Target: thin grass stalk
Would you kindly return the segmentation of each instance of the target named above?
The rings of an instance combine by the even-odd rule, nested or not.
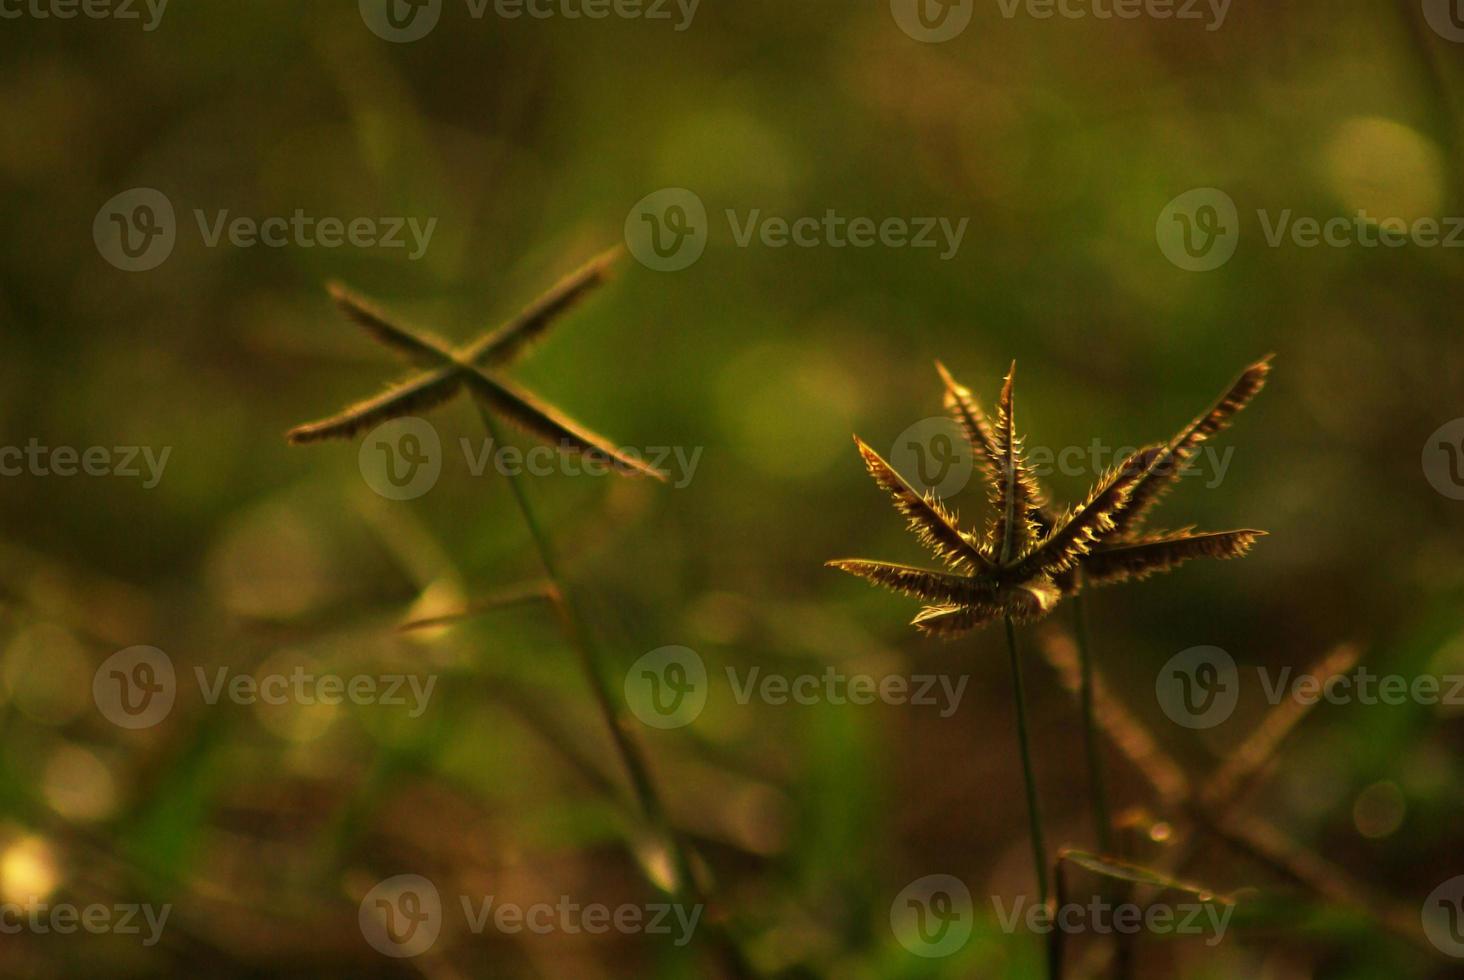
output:
[[[1113,836],[1110,807],[1102,761],[1102,747],[1099,739],[1094,716],[1094,667],[1087,613],[1084,597],[1082,575],[1080,570],[1077,574],[1077,591],[1073,598],[1073,611],[1075,638],[1080,662],[1081,682],[1080,696],[1087,765],[1089,774],[1092,815],[1100,851],[1103,855],[1113,855]]]
[[[1101,853],[1107,856],[1122,857],[1115,852],[1110,806],[1102,760],[1102,749],[1095,720],[1094,675],[1095,671],[1081,569],[1076,572],[1077,590],[1073,598],[1074,632],[1080,667],[1080,698],[1087,764],[1089,772],[1092,817]],[[1125,936],[1119,936],[1114,976],[1119,980],[1132,980],[1134,965],[1132,942]],[[1104,894],[1111,898],[1114,890],[1105,883]],[[1122,889],[1125,896],[1132,895],[1131,889]]]
[[[1019,746],[1025,784],[1031,843],[1040,899],[1043,906],[1047,907],[1049,898],[1048,869],[1045,843],[1027,722],[1025,692],[1013,620],[1009,615],[1004,620],[1012,674]],[[1056,978],[1053,948],[1048,944],[1049,976]]]
[[[630,734],[628,719],[619,711],[606,683],[601,656],[592,642],[583,617],[559,570],[550,542],[529,501],[519,472],[513,471],[506,478],[523,521],[533,541],[565,633],[578,658],[601,716],[628,776],[642,815],[671,859],[673,880],[671,892],[678,902],[701,905],[705,913],[708,901],[695,877],[687,850],[672,826],[644,756]],[[712,924],[718,956],[730,975],[740,978],[755,975],[740,948],[726,930]],[[501,442],[500,430],[492,414],[475,401],[478,413],[494,446]]]

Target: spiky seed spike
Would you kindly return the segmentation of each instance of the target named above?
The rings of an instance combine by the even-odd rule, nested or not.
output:
[[[957,575],[898,564],[854,559],[828,561],[826,565],[865,579],[872,583],[931,603],[946,604],[974,603],[991,600],[997,590],[997,583],[993,580]]]
[[[1048,614],[1061,598],[1060,590],[1046,577],[1038,577],[1019,584],[1005,588],[998,595],[1003,603],[1005,612],[1017,623],[1028,623],[1039,619]]]
[[[997,493],[997,462],[996,437],[990,422],[970,389],[958,383],[942,363],[937,361],[935,366],[945,386],[944,405],[960,426],[973,451],[976,464],[987,480],[992,494]]]
[[[947,602],[924,608],[911,623],[928,634],[950,637],[1007,616],[1019,623],[1032,622],[1047,614],[1061,598],[1060,592],[1050,580],[1040,577],[1024,583],[1002,586],[992,593],[973,597],[970,601],[955,603]]]
[[[1269,354],[1245,369],[1208,410],[1197,417],[1173,438],[1145,476],[1135,487],[1127,510],[1117,518],[1115,533],[1122,534],[1140,527],[1148,512],[1180,478],[1183,470],[1205,440],[1225,429],[1231,421],[1263,388],[1270,372],[1273,355]]]
[[[405,383],[393,387],[378,395],[354,404],[336,415],[321,421],[300,426],[288,432],[286,437],[291,444],[299,445],[334,438],[349,438],[394,418],[425,412],[450,400],[462,386],[456,369],[442,369],[426,373]]]
[[[1045,616],[1063,595],[1075,593],[1086,580],[1098,584],[1145,576],[1199,557],[1228,558],[1244,555],[1263,532],[1247,530],[1199,534],[1192,529],[1145,536],[1118,531],[1141,484],[1161,490],[1168,475],[1162,463],[1182,463],[1202,440],[1220,429],[1259,390],[1269,366],[1268,359],[1253,365],[1220,401],[1172,440],[1139,450],[1102,475],[1083,503],[1058,516],[1043,503],[1040,488],[1022,463],[1021,440],[1016,433],[1013,391],[1015,362],[1005,380],[993,426],[974,399],[938,361],[936,366],[946,386],[945,405],[961,424],[980,461],[991,464],[995,516],[981,538],[957,529],[955,518],[936,497],[919,494],[856,436],[856,442],[875,481],[889,492],[914,531],[957,574],[951,577],[921,569],[855,560],[832,562],[834,567],[933,603],[916,616],[914,625],[923,631],[947,637],[1005,617],[1024,622]]]
[[[1223,560],[1241,557],[1248,553],[1257,539],[1266,535],[1264,531],[1250,530],[1198,533],[1189,528],[1175,532],[1164,532],[1104,543],[1085,556],[1081,562],[1083,580],[1086,585],[1099,586],[1131,580],[1142,580],[1156,573],[1165,572],[1193,559],[1208,558]]]
[[[503,328],[460,350],[452,350],[432,337],[407,328],[340,284],[332,284],[329,290],[344,313],[388,347],[430,370],[325,420],[294,428],[286,436],[294,445],[337,437],[350,437],[385,420],[428,410],[447,401],[466,384],[478,402],[504,415],[517,426],[567,452],[577,452],[604,461],[618,473],[667,479],[665,475],[581,426],[552,406],[505,381],[485,373],[477,359],[493,364],[512,358],[549,323],[606,278],[608,267],[621,251],[619,247],[609,250],[566,279]]]
[[[1018,576],[1042,573],[1056,575],[1069,569],[1093,548],[1094,544],[1112,531],[1115,516],[1127,505],[1133,486],[1147,471],[1163,447],[1151,446],[1134,453],[1105,473],[1095,485],[1084,502],[1071,510],[1037,546],[1016,565],[1015,572]]]
[[[664,482],[667,475],[642,461],[623,453],[604,437],[580,426],[553,406],[500,378],[493,377],[480,370],[462,374],[473,396],[489,409],[503,416],[519,428],[564,452],[580,453],[606,462],[620,474],[649,476]]]
[[[987,482],[989,499],[993,499],[999,493],[998,474],[999,466],[995,432],[989,419],[971,390],[957,381],[941,361],[936,361],[935,365],[946,389],[943,399],[943,405],[959,425],[972,448],[976,465]],[[1039,536],[1056,521],[1058,515],[1052,512],[1047,495],[1041,486],[1035,483],[1033,501],[1036,508],[1033,518],[1038,524]]]
[[[946,639],[952,639],[978,627],[982,626],[999,618],[1001,614],[999,609],[977,609],[969,606],[949,605],[924,607],[912,621],[912,625],[925,634]]]
[[[623,253],[624,247],[617,245],[595,257],[579,269],[565,277],[545,294],[507,323],[467,349],[464,355],[465,359],[480,366],[501,366],[514,360],[542,336],[550,326],[598,287],[609,281],[612,267]]]
[[[892,496],[896,508],[906,519],[910,528],[921,542],[954,570],[991,571],[990,564],[980,550],[959,532],[955,516],[948,511],[933,494],[919,494],[882,458],[856,435],[854,440],[869,472],[877,484]]]
[[[1001,392],[995,429],[996,469],[997,474],[996,493],[992,501],[994,513],[990,536],[991,546],[1001,564],[1007,564],[1028,552],[1036,542],[1038,529],[1034,517],[1039,508],[1040,491],[1024,460],[1020,437],[1016,434],[1014,406],[1014,376],[1017,363],[1013,361]]]
[[[450,349],[446,343],[424,332],[413,329],[395,320],[372,302],[338,282],[327,283],[327,289],[338,308],[346,317],[366,330],[372,337],[403,357],[406,361],[420,367],[441,367],[451,362]]]

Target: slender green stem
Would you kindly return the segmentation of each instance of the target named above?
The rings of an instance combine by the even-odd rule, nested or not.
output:
[[[1019,747],[1025,782],[1031,841],[1041,903],[1046,906],[1049,897],[1048,870],[1041,815],[1027,725],[1025,692],[1013,621],[1010,616],[1004,618],[1014,689]]]
[[[1078,592],[1073,597],[1074,628],[1081,672],[1081,708],[1094,823],[1100,851],[1105,855],[1113,855],[1113,834],[1107,789],[1102,760],[1102,749],[1095,722],[1094,705],[1094,669],[1081,573],[1078,572]]]
[[[696,879],[686,847],[672,826],[653,779],[648,762],[632,736],[628,719],[618,708],[606,682],[602,658],[593,643],[580,608],[561,575],[549,539],[528,498],[519,472],[513,471],[506,478],[523,521],[533,541],[571,646],[575,649],[600,714],[630,780],[641,814],[661,841],[672,863],[672,892],[677,900],[706,907],[706,898]],[[720,926],[711,926],[723,964],[735,978],[754,975],[736,942]],[[494,446],[501,442],[500,431],[492,414],[475,402],[480,416]]]

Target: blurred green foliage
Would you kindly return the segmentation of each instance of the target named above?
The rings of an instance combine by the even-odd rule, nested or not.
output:
[[[172,4],[155,32],[118,20],[5,20],[0,65],[0,444],[172,447],[164,478],[1,478],[0,889],[5,899],[172,902],[172,929],[156,948],[118,936],[5,936],[0,973],[18,976],[189,973],[694,976],[700,954],[643,936],[473,935],[454,928],[420,961],[387,961],[361,941],[356,907],[374,881],[410,871],[436,880],[444,893],[647,903],[657,896],[621,843],[638,832],[578,665],[543,605],[490,611],[456,627],[403,637],[392,626],[530,581],[539,571],[502,479],[469,473],[455,447],[482,432],[462,403],[431,414],[448,459],[431,494],[400,504],[369,492],[353,444],[291,449],[280,434],[376,389],[399,368],[331,309],[321,284],[337,278],[455,341],[476,335],[620,235],[631,205],[663,186],[693,189],[711,215],[708,251],[689,270],[660,274],[628,259],[616,281],[566,320],[514,375],[622,444],[703,450],[686,487],[555,476],[529,482],[617,669],[668,643],[698,650],[715,682],[706,712],[686,730],[639,730],[673,814],[715,873],[719,905],[764,970],[839,976],[1037,977],[1039,943],[999,931],[989,898],[1030,888],[1005,655],[997,632],[945,646],[905,627],[913,607],[821,567],[833,556],[919,559],[853,453],[851,431],[881,450],[940,409],[936,357],[990,402],[1015,357],[1022,425],[1034,446],[1130,445],[1169,434],[1260,353],[1277,352],[1273,384],[1217,445],[1236,450],[1219,487],[1188,480],[1164,507],[1169,524],[1269,529],[1253,556],[1092,596],[1098,660],[1123,699],[1198,776],[1247,734],[1267,707],[1253,684],[1233,721],[1206,733],[1168,724],[1152,695],[1157,668],[1188,646],[1223,646],[1243,667],[1304,668],[1341,641],[1360,645],[1372,670],[1410,675],[1464,669],[1462,506],[1432,489],[1419,464],[1431,432],[1461,414],[1464,356],[1457,255],[1446,248],[1270,247],[1259,215],[1460,214],[1459,46],[1431,33],[1413,3],[1235,5],[1218,31],[1178,20],[1037,19],[983,4],[959,39],[920,45],[899,30],[885,5],[706,0],[687,29],[641,19],[476,19],[449,0],[436,31],[411,45],[380,41],[350,1]],[[1461,731],[1456,709],[1322,706],[1294,738],[1253,808],[1408,911],[1458,870]],[[1317,925],[1306,897],[1255,865],[1213,849],[1196,873],[1220,890],[1289,895],[1218,948],[1144,939],[1142,976],[1402,978],[1452,974],[1361,916]],[[92,672],[118,648],[159,646],[188,678],[196,666],[248,674],[305,663],[346,674],[410,669],[440,676],[431,709],[416,720],[378,706],[302,709],[205,704],[190,681],[166,723],[138,733],[117,729],[91,703]],[[720,681],[726,669],[821,673],[829,664],[851,673],[947,672],[972,678],[952,717],[913,706],[739,705]],[[438,219],[428,250],[206,247],[193,212]],[[970,220],[959,250],[738,246],[725,212]],[[1038,765],[1053,840],[1090,846],[1077,710],[1040,662],[1037,631],[1027,635]],[[976,933],[957,957],[922,961],[897,944],[889,903],[914,878],[956,875],[976,897]],[[158,269],[126,274],[105,262],[89,230],[102,203],[133,186],[160,189],[178,210],[178,247]],[[1220,187],[1236,201],[1242,230],[1234,259],[1208,274],[1177,269],[1156,245],[1155,220],[1170,199],[1194,187]],[[1400,791],[1404,811],[1368,837],[1354,807],[1378,783]],[[1149,803],[1146,785],[1114,754],[1115,797],[1124,807]],[[959,500],[967,519],[983,519],[976,481]],[[1094,475],[1050,479],[1071,500]]]

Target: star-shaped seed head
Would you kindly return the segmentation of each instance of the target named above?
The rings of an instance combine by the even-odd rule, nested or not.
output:
[[[936,366],[945,384],[945,405],[969,441],[989,490],[991,516],[981,534],[962,529],[954,512],[932,492],[919,493],[868,445],[854,438],[874,482],[889,493],[915,536],[945,564],[944,571],[856,559],[832,561],[828,565],[929,603],[913,620],[913,626],[933,635],[954,636],[1004,618],[1023,623],[1044,617],[1061,599],[1082,587],[1145,578],[1200,557],[1225,559],[1243,556],[1264,532],[1255,530],[1146,532],[1142,527],[1149,511],[1174,484],[1208,438],[1224,429],[1262,388],[1270,369],[1269,356],[1247,368],[1219,400],[1170,440],[1139,449],[1100,477],[1085,500],[1061,513],[1054,508],[1026,462],[1015,422],[1013,382],[1015,363],[1004,382],[994,421],[988,418],[969,389],[959,384],[941,364]]]
[[[343,314],[400,357],[421,370],[417,374],[322,421],[299,426],[286,435],[291,444],[302,444],[334,438],[349,438],[389,420],[426,411],[444,404],[465,388],[483,408],[505,418],[530,435],[565,452],[594,457],[623,475],[646,475],[664,480],[666,475],[616,448],[608,439],[584,427],[552,405],[495,372],[516,360],[560,317],[606,280],[621,249],[607,251],[570,275],[505,324],[457,350],[429,334],[407,327],[340,284],[330,284],[329,291]]]

